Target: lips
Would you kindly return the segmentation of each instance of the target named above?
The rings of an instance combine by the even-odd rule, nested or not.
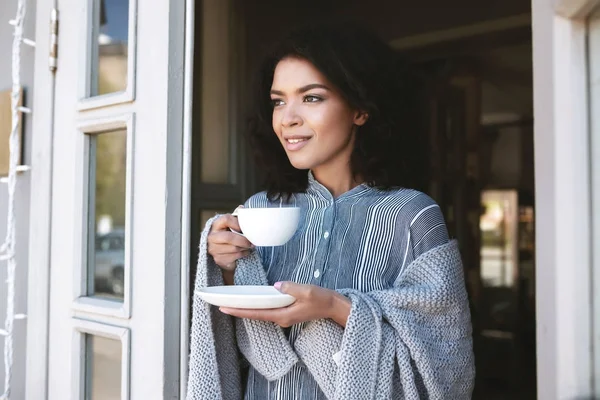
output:
[[[307,145],[311,138],[312,137],[286,137],[288,138],[284,138],[285,148],[289,151],[297,151],[301,149],[305,146]]]

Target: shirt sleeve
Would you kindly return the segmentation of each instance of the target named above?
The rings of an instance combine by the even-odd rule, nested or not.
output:
[[[415,260],[421,255],[438,246],[448,243],[449,239],[446,223],[440,208],[433,200],[430,200],[431,203],[420,210],[411,223],[409,230],[410,232],[410,244],[413,256],[412,259]]]

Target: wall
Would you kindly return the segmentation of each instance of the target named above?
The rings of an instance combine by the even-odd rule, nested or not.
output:
[[[28,237],[29,215],[29,203],[30,189],[28,172],[19,176],[16,196],[17,252],[17,269],[15,309],[15,313],[27,313],[27,292]],[[11,77],[12,68],[10,58],[12,47],[13,27],[6,22],[15,17],[17,1],[0,1],[0,15],[4,17],[0,21],[0,90],[10,89],[12,84]],[[23,399],[25,386],[26,334],[26,320],[16,320],[14,326],[14,349],[13,372],[11,384],[12,392],[11,399]],[[25,92],[25,105],[31,106],[33,97],[33,73],[34,49],[27,46],[22,46],[21,79]],[[0,262],[0,327],[4,327],[6,304],[6,262]],[[0,182],[0,242],[4,240],[6,230],[7,192],[7,185]],[[26,3],[28,8],[25,20],[24,34],[26,38],[35,39],[35,2],[31,0]],[[24,116],[24,126],[23,161],[25,165],[29,163],[31,152],[31,117]],[[3,361],[0,365],[0,387],[3,391],[3,385],[5,373]],[[0,143],[0,146],[8,146],[8,143]]]

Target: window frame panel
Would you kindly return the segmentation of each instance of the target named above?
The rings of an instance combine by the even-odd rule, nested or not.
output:
[[[76,311],[85,312],[126,319],[131,318],[132,264],[132,241],[133,195],[134,137],[135,133],[134,124],[134,114],[130,113],[117,116],[82,121],[78,124],[77,139],[77,166],[78,176],[76,177],[77,193],[79,197],[75,202],[81,206],[81,217],[75,231],[82,233],[76,236],[76,248],[81,249],[75,256],[75,264],[82,266],[76,269],[73,287],[73,300],[72,309]],[[90,170],[95,164],[95,157],[90,152],[91,135],[100,134],[115,130],[125,130],[127,135],[126,142],[126,169],[124,255],[124,292],[123,301],[114,301],[89,294],[90,260],[93,256],[90,252],[90,246],[93,242],[88,236],[93,228],[90,218],[95,212],[95,198],[90,197],[90,185],[96,185]]]
[[[77,103],[77,110],[82,111],[111,106],[134,101],[136,96],[136,60],[137,38],[137,0],[129,0],[128,23],[127,62],[127,82],[125,90],[101,95],[90,96],[92,85],[92,70],[99,67],[97,54],[94,50],[97,45],[93,42],[98,40],[99,27],[95,25],[95,16],[99,14],[101,0],[86,0],[83,9],[84,30],[86,34],[82,35],[80,47],[79,74],[79,99]]]
[[[130,400],[130,362],[131,346],[130,329],[121,327],[113,326],[81,319],[73,318],[73,324],[72,353],[73,360],[72,399],[86,399],[86,374],[87,370],[86,365],[86,335],[92,335],[121,341],[121,400]]]

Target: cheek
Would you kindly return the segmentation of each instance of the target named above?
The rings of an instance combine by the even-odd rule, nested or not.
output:
[[[314,116],[313,122],[316,128],[326,135],[342,140],[349,135],[351,135],[353,124],[352,115],[347,112],[347,110],[342,107],[333,107]]]
[[[275,112],[272,115],[272,127],[275,133],[279,135],[280,130],[280,126],[279,119],[277,116]]]

